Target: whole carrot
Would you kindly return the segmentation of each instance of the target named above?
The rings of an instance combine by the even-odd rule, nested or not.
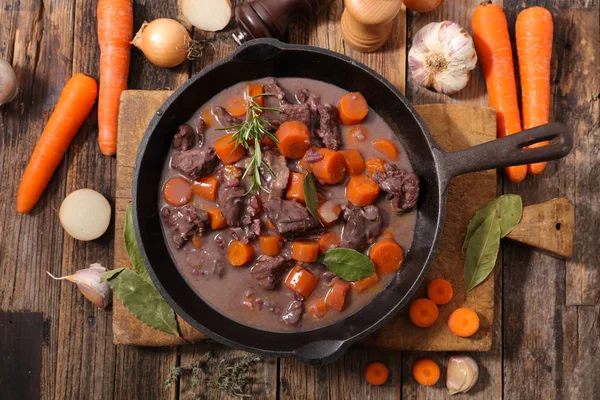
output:
[[[489,95],[490,106],[497,111],[497,132],[499,137],[521,132],[521,122],[519,110],[512,53],[506,18],[502,8],[494,4],[484,3],[476,7],[472,17],[472,26],[476,48],[483,70]],[[520,182],[524,180],[527,174],[527,167],[525,165],[505,168],[505,173],[512,182]]]
[[[133,33],[133,10],[131,0],[99,0],[97,8],[98,30],[98,38],[101,52],[100,61],[100,91],[98,105],[98,126],[99,130],[98,141],[102,153],[108,156],[116,154],[118,116],[121,92],[127,89],[130,60],[130,50]]]
[[[94,78],[81,74],[76,74],[65,85],[58,102],[35,147],[20,184],[17,197],[17,211],[21,213],[27,213],[36,205],[56,169],[59,165],[67,149],[91,110],[98,95],[98,86]]]
[[[516,39],[522,95],[523,130],[549,123],[550,93],[550,64],[552,51],[553,31],[553,24],[552,17],[549,11],[542,7],[534,7],[523,10],[518,16],[516,23]],[[542,162],[528,165],[528,172],[534,174],[540,174],[548,162]],[[531,146],[533,147],[547,145],[548,141]]]

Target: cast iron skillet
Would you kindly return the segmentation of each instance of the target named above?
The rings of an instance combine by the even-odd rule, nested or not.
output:
[[[140,145],[133,178],[133,218],[138,244],[153,281],[164,298],[180,316],[209,337],[230,346],[270,356],[292,357],[314,364],[330,362],[341,356],[351,344],[380,327],[408,302],[428,271],[438,246],[443,226],[447,187],[451,178],[469,172],[556,159],[567,155],[572,148],[572,135],[560,124],[550,124],[455,153],[444,153],[434,140],[420,117],[404,96],[389,82],[376,72],[348,57],[321,48],[285,44],[273,39],[261,39],[246,43],[231,56],[206,68],[181,86],[163,105],[152,120]],[[385,290],[363,309],[332,325],[306,332],[288,333],[275,333],[252,328],[233,321],[213,309],[192,290],[178,272],[170,256],[161,229],[158,206],[161,172],[174,134],[181,123],[185,121],[203,104],[220,91],[240,81],[269,77],[302,77],[324,81],[348,90],[362,92],[372,108],[380,114],[398,136],[407,151],[416,174],[420,177],[421,189],[414,240],[402,268]],[[553,140],[549,146],[529,150],[522,147],[543,140]]]

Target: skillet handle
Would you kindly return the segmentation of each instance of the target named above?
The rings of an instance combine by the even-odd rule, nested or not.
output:
[[[572,134],[564,125],[557,123],[550,123],[463,150],[455,152],[442,153],[442,161],[443,173],[447,182],[452,178],[466,173],[510,166],[521,165],[558,159],[564,157],[569,154],[573,147],[573,139]],[[532,148],[525,147],[542,141],[551,141],[547,146]]]

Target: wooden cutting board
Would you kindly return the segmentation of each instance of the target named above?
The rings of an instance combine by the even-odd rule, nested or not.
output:
[[[491,347],[494,304],[494,279],[489,279],[467,295],[465,291],[463,276],[463,256],[461,252],[462,239],[470,219],[481,206],[496,196],[496,170],[467,174],[454,179],[450,185],[445,226],[439,250],[430,272],[416,296],[426,297],[426,284],[436,278],[444,278],[450,281],[454,288],[454,297],[450,303],[440,307],[440,317],[434,325],[425,329],[416,327],[410,321],[405,310],[386,325],[363,341],[364,345],[400,350],[406,349],[440,351],[457,350],[486,351]],[[117,159],[117,181],[115,213],[115,267],[132,267],[126,253],[122,230],[125,211],[131,200],[131,186],[134,164],[139,143],[151,118],[172,92],[168,91],[125,91],[121,98]],[[472,106],[431,104],[415,106],[438,143],[446,151],[456,151],[496,139],[496,116],[492,109]],[[205,338],[178,316],[182,334],[180,338],[155,330],[142,323],[126,310],[115,296],[113,310],[113,327],[114,343],[141,346],[168,346],[196,342]],[[451,311],[460,307],[470,307],[477,311],[481,320],[481,328],[472,338],[459,338],[451,334],[445,325]]]

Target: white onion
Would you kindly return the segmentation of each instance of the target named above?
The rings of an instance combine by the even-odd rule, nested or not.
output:
[[[232,15],[232,8],[230,0],[180,0],[180,6],[182,14],[189,22],[193,26],[201,30],[215,32],[223,29],[228,25]]]
[[[59,218],[62,226],[69,235],[78,240],[87,241],[97,239],[105,233],[110,223],[111,213],[111,207],[109,203],[103,195],[91,189],[80,189],[69,194],[62,202],[59,212]]]

